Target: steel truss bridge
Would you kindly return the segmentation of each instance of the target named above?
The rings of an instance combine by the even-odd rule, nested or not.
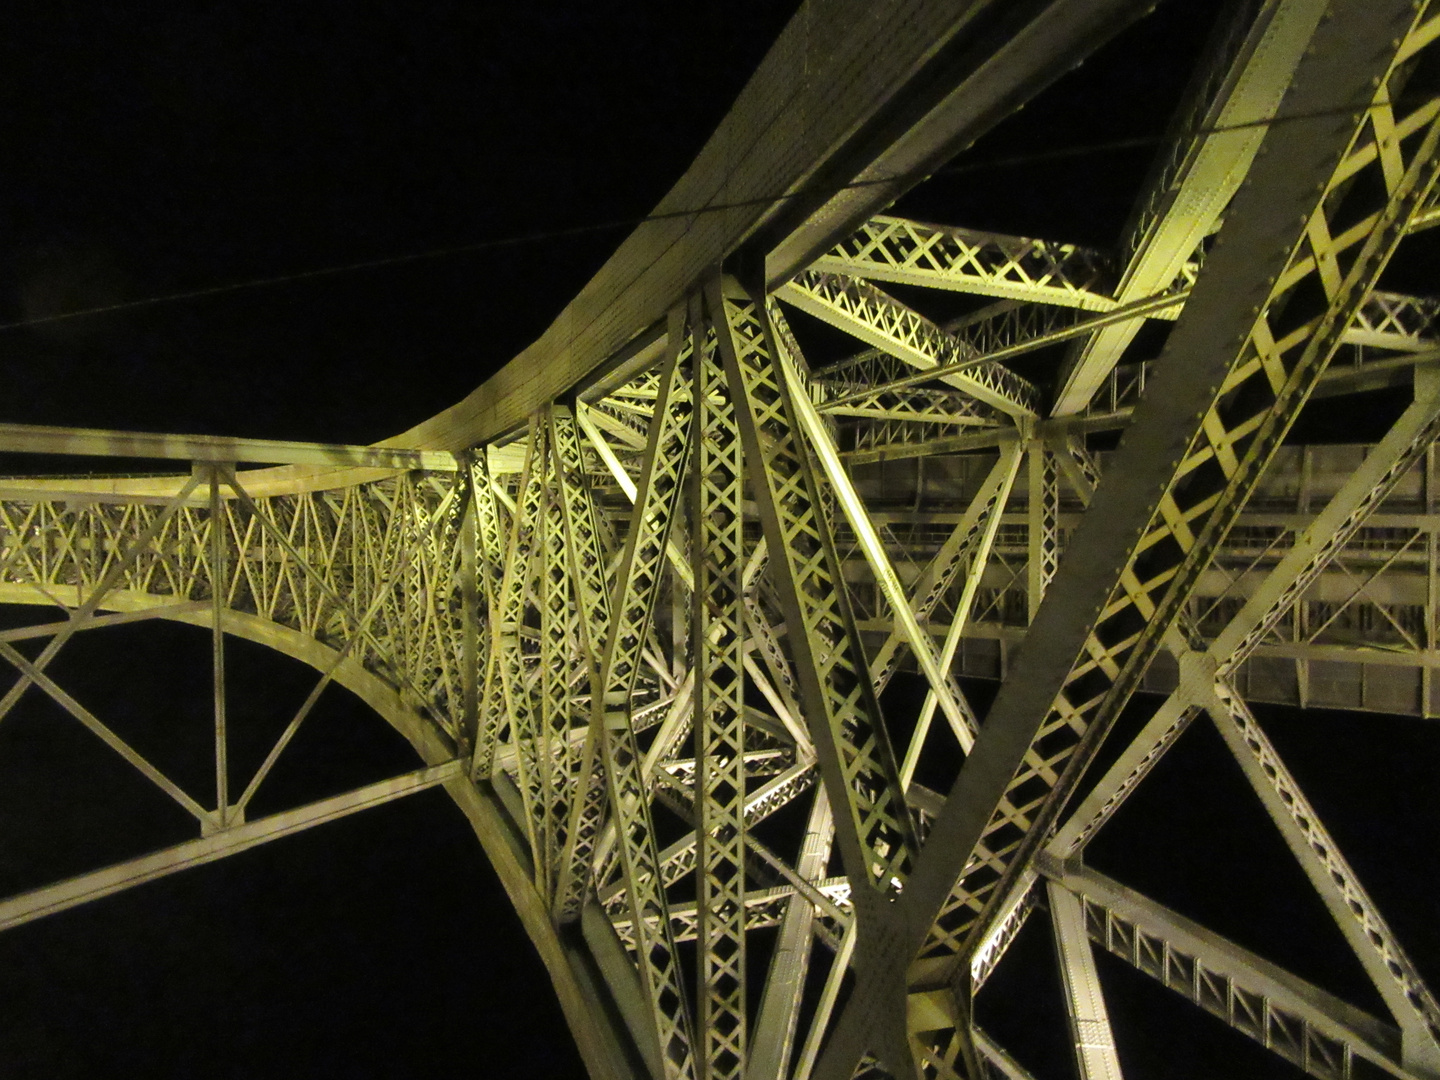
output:
[[[1440,1077],[1440,1003],[1253,713],[1252,702],[1379,712],[1423,721],[1438,714],[1440,301],[1381,289],[1386,263],[1440,217],[1432,201],[1440,126],[1440,5],[1406,0],[1249,0],[1210,44],[1116,252],[887,215],[898,198],[1145,12],[1150,0],[1036,0],[1032,3],[816,0],[803,6],[692,167],[541,339],[457,406],[384,445],[356,447],[6,426],[0,449],[189,461],[175,476],[0,481],[0,601],[62,609],[56,621],[0,632],[0,655],[17,670],[0,717],[26,693],[48,695],[196,818],[196,840],[0,901],[6,928],[429,786],[443,785],[468,817],[545,963],[584,1059],[598,1078],[1026,1078],[1025,1067],[974,1020],[973,1000],[1026,923],[1045,923],[1057,950],[1078,1076],[1118,1079],[1122,1069],[1094,957],[1105,950],[1314,1077]],[[1191,724],[1213,725],[1386,1008],[1364,1011],[1087,865],[1085,848]],[[215,789],[202,798],[171,781],[45,671],[72,635],[155,617],[211,628],[215,647]],[[247,806],[327,683],[352,689],[411,741],[425,766],[393,780],[273,816],[247,818]],[[315,667],[321,680],[255,776],[233,783],[226,755],[225,637],[258,641]],[[1378,442],[1307,445],[1291,428],[1307,402],[1413,386]],[[801,345],[818,320],[854,337],[854,355],[821,365]],[[879,696],[894,678],[924,681],[923,703],[881,719]],[[916,310],[931,292],[965,295],[967,315],[942,325]],[[1145,355],[1142,327],[1169,323],[1163,350]],[[977,679],[999,684],[983,714],[971,702]],[[1123,708],[1148,716],[1112,736]]]

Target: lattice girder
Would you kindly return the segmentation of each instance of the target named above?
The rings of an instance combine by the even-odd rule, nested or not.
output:
[[[1428,90],[1440,16],[1388,0],[1242,3],[1178,116],[1120,253],[910,220],[866,206],[811,249],[822,256],[758,287],[783,214],[804,210],[804,184],[767,211],[742,202],[670,227],[681,249],[715,221],[756,213],[743,250],[663,270],[661,257],[636,263],[647,322],[621,330],[607,299],[588,294],[585,316],[625,343],[593,365],[509,386],[524,411],[486,390],[400,460],[276,492],[274,476],[203,458],[189,477],[86,482],[0,479],[0,599],[59,606],[66,622],[0,632],[0,657],[19,672],[0,717],[33,685],[195,817],[205,841],[239,835],[249,801],[337,671],[359,669],[420,720],[447,758],[406,781],[482,799],[519,871],[506,885],[594,998],[569,1013],[608,1031],[626,1068],[658,1080],[1026,1079],[1026,1070],[973,1021],[971,1005],[1033,913],[1049,905],[1080,1076],[1117,1076],[1120,1060],[1090,948],[1104,948],[1312,1076],[1440,1076],[1440,1008],[1404,944],[1339,848],[1247,701],[1334,705],[1346,678],[1360,683],[1353,709],[1440,715],[1440,521],[1437,301],[1375,287],[1400,239],[1433,222],[1438,103]],[[1085,847],[1202,712],[1208,714],[1397,1022],[1370,1016],[1084,866]],[[158,615],[211,626],[217,687],[215,804],[183,791],[56,683],[46,667],[74,632]],[[226,787],[223,641],[244,618],[328,649],[320,683],[239,796]],[[1291,426],[1306,400],[1414,381],[1415,399],[1378,447],[1299,445]],[[1169,696],[1074,808],[1067,801],[1116,716],[1137,688]],[[894,119],[888,100],[805,174],[822,187]],[[1176,320],[1165,354],[1119,356],[1145,319]],[[834,336],[780,303],[825,321],[871,348],[812,371]],[[970,715],[967,678],[999,679],[1001,691],[983,725]],[[1239,106],[1286,123],[1217,133]],[[25,897],[0,900],[0,928],[34,916]],[[50,635],[34,660],[14,643]],[[1140,6],[1100,0],[1053,11]],[[931,732],[937,706],[956,735]]]

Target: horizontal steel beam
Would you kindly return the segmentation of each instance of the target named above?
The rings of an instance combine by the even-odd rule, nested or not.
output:
[[[406,470],[455,471],[457,465],[451,452],[215,436],[170,434],[16,424],[0,424],[0,452],[235,463],[285,464],[359,467]]]

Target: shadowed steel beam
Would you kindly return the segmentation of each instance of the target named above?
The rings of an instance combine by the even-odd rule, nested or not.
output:
[[[986,1060],[988,1064],[997,1075],[1005,1080],[1035,1080],[1032,1075],[982,1030],[977,1027],[974,1032],[976,1049]]]
[[[793,1080],[810,1080],[820,1052],[824,1035],[832,1021],[844,977],[852,964],[858,933],[858,922],[852,921],[844,930],[830,969],[824,982],[811,1025],[797,1057]]]
[[[210,835],[75,878],[0,901],[0,930],[7,929],[184,869],[199,866],[273,840],[438,785],[462,775],[463,762],[453,761],[419,770],[285,812],[219,831]]]

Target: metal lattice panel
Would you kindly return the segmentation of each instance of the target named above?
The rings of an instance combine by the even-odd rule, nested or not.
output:
[[[1106,996],[1106,952],[1290,1065],[1319,1078],[1440,1077],[1440,1007],[1424,976],[1435,964],[1391,917],[1267,728],[1268,702],[1429,718],[1440,715],[1440,482],[1434,445],[1440,426],[1440,301],[1381,288],[1393,257],[1434,241],[1440,15],[1400,0],[1259,0],[1231,6],[1194,75],[1116,250],[920,222],[883,210],[901,189],[886,163],[915,163],[914,184],[1059,69],[1089,56],[1113,21],[1146,5],[1043,3],[992,29],[994,67],[961,65],[964,19],[918,1],[892,13],[886,55],[871,58],[827,23],[833,50],[802,61],[790,34],[680,190],[706,189],[737,153],[747,170],[726,210],[636,236],[566,318],[584,332],[546,337],[544,370],[503,375],[415,439],[431,449],[342,448],[349,472],[310,473],[324,447],[157,438],[86,430],[73,436],[85,453],[163,453],[193,463],[188,477],[0,480],[0,601],[61,608],[64,620],[0,632],[0,656],[17,670],[0,719],[28,692],[45,693],[196,820],[197,841],[0,901],[1,928],[438,783],[470,809],[560,990],[595,1077],[664,1080],[1029,1078],[1026,1045],[1002,1045],[975,1017],[1030,934],[1053,942],[1073,1067],[1082,1080],[1120,1080],[1128,1031],[1123,1002]],[[1208,727],[1388,1015],[1375,1015],[1086,864],[1087,853],[1196,727]],[[211,627],[216,690],[214,800],[189,794],[46,672],[73,635],[153,617]],[[326,686],[361,685],[424,735],[426,768],[322,803],[247,822],[246,810]],[[229,790],[224,641],[241,632],[306,657],[320,683],[239,793]],[[1372,389],[1408,394],[1364,438],[1320,440],[1300,421],[1316,401],[1360,408]],[[823,139],[769,97],[794,68],[813,106],[812,65],[841,89]],[[12,428],[8,450],[64,450],[56,431]],[[290,460],[292,471],[236,471],[236,461]]]

